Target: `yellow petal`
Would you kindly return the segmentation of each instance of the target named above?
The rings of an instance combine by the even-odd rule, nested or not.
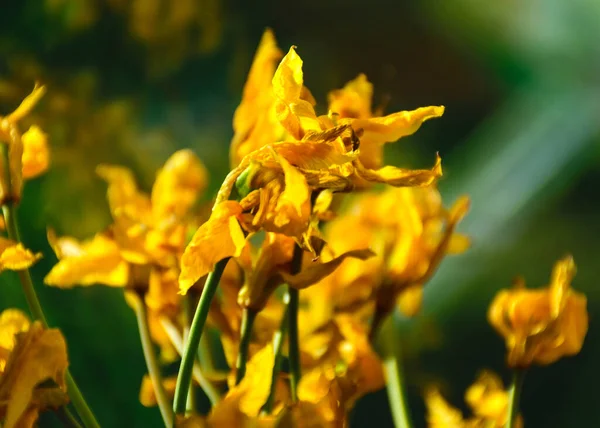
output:
[[[242,251],[245,245],[245,237],[236,217],[241,214],[241,206],[236,201],[224,201],[214,207],[210,217],[196,232],[185,250],[181,260],[181,270],[179,281],[180,293],[185,294],[199,279],[213,270],[216,263],[225,258],[238,256]]]
[[[576,267],[572,256],[568,255],[554,265],[551,278],[551,299],[552,315],[557,318],[565,305],[565,301],[569,291],[571,282],[576,272]]]
[[[386,166],[378,170],[368,169],[363,166],[359,161],[355,161],[355,165],[357,170],[357,175],[367,181],[385,183],[397,187],[405,187],[428,186],[435,182],[438,178],[442,176],[441,158],[436,155],[436,161],[431,170],[416,170],[404,169],[391,166]]]
[[[29,130],[22,135],[23,148],[22,163],[22,173],[24,179],[29,179],[37,176],[48,170],[49,160],[49,150],[47,141],[47,137],[39,127],[35,126],[31,126]]]
[[[6,238],[0,237],[0,271],[5,270],[11,270],[15,271],[27,269],[43,256],[40,252],[35,254],[23,247],[22,243],[18,243]]]
[[[309,101],[302,99],[303,95],[303,82],[302,61],[295,51],[295,47],[292,46],[279,65],[273,77],[273,91],[277,99],[275,106],[276,115],[278,120],[291,136],[299,140],[304,136],[305,132],[310,130],[319,131],[321,128],[313,107]]]
[[[339,118],[371,118],[371,107],[373,92],[373,85],[369,82],[365,74],[359,74],[356,78],[349,82],[341,89],[330,92],[328,97],[329,101],[329,110],[338,115]]]
[[[146,407],[152,407],[157,405],[157,400],[155,392],[152,381],[149,375],[144,375],[140,389],[139,398],[141,404]],[[173,396],[175,391],[177,377],[167,377],[162,381],[165,392],[170,399]]]
[[[0,400],[7,403],[7,408],[4,426],[8,428],[15,427],[29,406],[32,399],[34,388],[41,382],[48,379],[53,379],[64,391],[65,387],[65,374],[68,364],[66,346],[63,336],[58,329],[44,329],[39,322],[34,322],[28,331],[20,337],[12,353],[4,374],[0,380]]]
[[[232,167],[238,165],[242,158],[254,150],[281,139],[284,130],[276,120],[274,113],[275,96],[272,90],[272,79],[278,62],[283,55],[277,46],[272,30],[267,29],[264,33],[255,56],[245,85],[241,102],[235,112],[233,121],[234,137],[231,143],[230,154]]]
[[[129,273],[128,263],[122,258],[119,247],[114,240],[102,234],[98,234],[91,240],[81,244],[72,238],[57,238],[49,231],[49,241],[59,258],[59,262],[55,265],[44,279],[45,284],[62,288],[68,288],[78,285],[87,285],[100,284],[117,287],[122,287],[127,284]]]
[[[44,94],[46,89],[44,85],[39,85],[36,83],[33,90],[31,94],[27,96],[15,110],[4,119],[8,120],[10,122],[15,123],[27,115],[35,106]]]
[[[403,290],[400,294],[398,298],[398,306],[401,312],[407,317],[414,317],[420,310],[422,305],[423,297],[423,286],[419,284],[415,284]]]
[[[0,315],[0,350],[4,353],[8,353],[12,351],[16,343],[16,335],[28,330],[30,326],[29,318],[21,311],[17,309],[5,309]],[[4,355],[0,354],[0,373],[4,372],[7,360]]]
[[[410,111],[402,111],[381,117],[362,119],[354,119],[340,120],[339,124],[351,123],[354,130],[364,130],[361,139],[361,143],[372,144],[379,144],[397,141],[399,138],[410,135],[417,131],[423,122],[430,119],[442,116],[444,112],[444,106],[429,106]]]
[[[329,275],[348,257],[363,260],[365,260],[376,255],[369,249],[361,249],[348,251],[325,263],[312,263],[307,267],[303,268],[301,272],[295,275],[291,275],[285,272],[280,272],[285,282],[291,286],[298,289],[302,289],[314,284]]]
[[[202,163],[191,150],[181,150],[174,153],[167,161],[158,174],[152,189],[151,199],[153,212],[156,219],[163,219],[173,214],[179,218],[183,217],[194,204],[206,187],[208,179],[206,169]]]

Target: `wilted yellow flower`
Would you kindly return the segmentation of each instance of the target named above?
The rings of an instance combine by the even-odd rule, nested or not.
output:
[[[12,200],[19,203],[22,190],[23,178],[30,178],[41,173],[47,168],[48,158],[48,150],[45,136],[37,127],[33,127],[22,136],[17,123],[32,110],[45,92],[45,87],[36,84],[31,94],[25,98],[13,112],[6,116],[0,116],[0,144],[8,145],[8,159],[9,165],[5,165],[4,160],[0,160],[0,201]],[[6,180],[10,175],[10,183]]]
[[[509,366],[524,368],[534,363],[542,365],[550,364],[565,356],[576,355],[581,350],[588,327],[587,300],[584,294],[571,290],[570,284],[576,270],[573,258],[569,255],[555,264],[549,287],[544,289],[526,289],[523,282],[513,289],[500,291],[491,304],[488,313],[489,322],[505,340],[508,353],[507,360]]]
[[[377,319],[389,314],[397,304],[401,311],[411,317],[420,311],[423,286],[434,273],[445,255],[459,253],[465,250],[469,244],[468,238],[455,232],[456,226],[465,214],[468,207],[468,199],[460,198],[450,210],[443,208],[439,192],[434,187],[420,188],[389,189],[380,193],[363,195],[352,202],[347,211],[326,225],[324,237],[330,248],[337,253],[368,247],[377,255],[365,261],[346,260],[342,266],[319,284],[311,288],[312,300],[322,302],[321,314],[313,314],[315,318],[326,319],[336,312],[355,313],[362,318],[372,316],[374,312]]]
[[[27,269],[43,256],[41,253],[33,253],[29,250],[25,248],[22,244],[0,236],[0,272],[4,270],[11,270],[15,271]]]
[[[68,364],[66,345],[62,335],[58,329],[44,329],[38,321],[30,325],[26,316],[17,310],[6,310],[0,316],[0,395],[0,416],[6,428],[19,427],[33,427],[41,410],[63,406],[69,402],[66,394],[65,375]],[[39,386],[41,381],[53,380],[57,386]]]

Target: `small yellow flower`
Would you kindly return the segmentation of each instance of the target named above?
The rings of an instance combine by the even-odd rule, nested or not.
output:
[[[26,269],[33,265],[38,260],[42,257],[42,253],[33,253],[22,245],[4,237],[0,237],[0,272],[4,270],[11,270],[16,271]]]
[[[50,156],[46,134],[38,127],[34,125],[22,135],[23,150],[22,161],[22,173],[24,179],[34,178],[45,172],[48,168]]]
[[[523,284],[513,289],[500,291],[491,304],[488,313],[489,322],[505,340],[508,353],[507,362],[509,366],[524,368],[529,366],[533,363],[541,365],[551,364],[564,356],[576,355],[581,350],[588,327],[587,300],[584,295],[571,289],[570,284],[576,269],[573,258],[568,256],[555,264],[550,285],[544,289],[526,289]]]
[[[19,311],[10,309],[0,314],[0,380],[0,416],[4,422],[4,427],[33,427],[40,411],[50,408],[55,408],[68,404],[68,399],[66,393],[65,374],[68,364],[65,340],[58,329],[44,329],[38,321],[30,325],[26,316]],[[39,386],[40,382],[52,379],[58,386]]]
[[[430,428],[504,428],[507,422],[509,397],[500,378],[495,374],[489,371],[483,371],[476,380],[467,390],[465,394],[465,399],[474,416],[465,419],[461,411],[448,403],[443,397],[438,389],[434,387],[428,388],[425,394],[425,402],[427,409],[427,421]],[[516,420],[516,428],[523,428],[523,418],[519,415]]]
[[[37,127],[33,127],[22,136],[17,123],[33,109],[45,92],[45,87],[36,84],[31,94],[27,96],[13,112],[6,116],[0,116],[0,144],[8,144],[8,159],[9,165],[4,165],[5,161],[0,161],[0,201],[12,200],[16,203],[20,201],[24,178],[30,178],[40,174],[47,168],[48,160],[48,150],[45,136]],[[6,179],[10,175],[10,184]]]

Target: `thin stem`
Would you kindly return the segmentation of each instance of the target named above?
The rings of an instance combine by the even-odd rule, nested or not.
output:
[[[285,335],[287,333],[289,306],[286,307],[279,330],[275,332],[273,339],[274,365],[272,373],[272,377],[269,395],[266,402],[263,407],[262,410],[268,414],[272,412],[274,404],[278,376],[281,370],[282,357],[281,353]]]
[[[290,373],[290,385],[292,402],[296,403],[298,399],[297,394],[298,386],[301,377],[300,356],[298,332],[298,319],[299,297],[299,290],[288,285],[287,289],[289,298],[288,309],[288,327],[289,351]],[[291,263],[290,272],[293,276],[301,271],[303,250],[297,243],[294,248],[293,257]]]
[[[132,293],[132,296],[135,296],[135,310],[142,347],[146,363],[155,393],[161,414],[166,427],[172,427],[173,416],[169,399],[164,389],[161,372],[156,356],[153,343],[150,334],[147,315],[148,316],[146,307],[140,296]]]
[[[185,344],[180,368],[177,379],[174,402],[173,407],[175,415],[182,414],[185,412],[188,391],[191,380],[195,358],[205,323],[207,319],[211,303],[219,284],[222,275],[229,258],[225,258],[217,263],[213,271],[208,275],[197,307],[190,327],[190,331],[188,340]]]
[[[221,399],[221,393],[204,374],[201,368],[198,364],[194,364],[192,373],[194,378],[198,383],[205,393],[214,407]],[[169,337],[177,352],[181,355],[183,354],[183,340],[176,326],[167,318],[161,318],[161,323],[165,331]]]
[[[512,428],[516,425],[516,421],[518,417],[520,400],[520,397],[524,380],[525,373],[524,369],[515,368],[513,372],[513,379],[509,391],[509,405],[507,415],[507,421],[506,428]]]
[[[189,335],[189,328],[191,320],[191,303],[188,295],[183,301],[183,338],[182,336],[183,342],[182,343],[186,342]],[[194,411],[195,403],[195,394],[194,383],[190,381],[190,385],[186,404],[186,414],[190,414]]]
[[[404,377],[403,370],[401,365],[400,356],[386,358],[384,362],[384,368],[386,375],[386,385],[390,407],[392,412],[393,421],[396,428],[408,428],[412,426],[410,420],[403,385],[404,387]]]
[[[100,426],[78,387],[68,368],[65,375],[68,394],[74,406],[84,425],[88,428],[99,428]],[[48,324],[34,287],[29,269],[24,269],[17,272],[31,313],[34,319],[40,321],[46,329]],[[4,218],[6,230],[9,238],[16,242],[21,243],[19,228],[16,213],[16,208],[12,199],[7,199],[2,206],[2,211]],[[10,165],[8,145],[0,142],[0,150],[2,157],[0,161],[4,163],[5,179],[5,183],[11,188]]]
[[[236,362],[236,385],[238,385],[244,377],[246,372],[246,367],[249,351],[249,347],[251,339],[252,327],[257,314],[255,310],[247,308],[243,308],[240,330],[240,339],[239,350]]]
[[[41,321],[45,328],[48,328],[48,324],[44,313],[40,303],[37,297],[30,273],[28,269],[25,269],[17,271],[30,311],[34,319]],[[2,207],[8,237],[16,242],[21,242],[17,219],[16,216],[16,210],[11,202],[7,201]],[[5,146],[1,142],[0,146]]]

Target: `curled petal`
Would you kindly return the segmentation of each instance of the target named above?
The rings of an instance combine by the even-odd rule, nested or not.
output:
[[[391,166],[387,166],[377,170],[369,169],[365,168],[360,161],[355,161],[357,175],[367,181],[385,183],[397,187],[403,187],[428,186],[435,182],[438,178],[442,176],[441,158],[436,154],[436,161],[431,170],[416,170],[404,169]]]
[[[348,251],[325,263],[318,263],[316,262],[303,269],[301,272],[296,275],[291,275],[285,272],[279,272],[286,283],[295,288],[300,289],[306,288],[316,283],[330,274],[348,257],[365,260],[376,255],[369,249],[361,249]]]
[[[12,113],[8,115],[5,119],[10,122],[15,123],[27,115],[35,106],[39,101],[44,94],[46,90],[45,86],[36,83],[33,90],[21,103]]]
[[[239,203],[234,201],[226,201],[214,206],[211,216],[196,232],[185,250],[181,260],[181,270],[179,281],[180,293],[184,295],[191,286],[202,277],[212,271],[216,263],[225,258],[238,256],[242,251],[245,245],[245,237],[236,217],[242,213],[242,209]]]
[[[302,60],[297,54],[294,47],[292,46],[279,65],[273,77],[273,91],[277,99],[275,106],[276,117],[283,127],[297,140],[301,140],[305,132],[309,130],[320,130],[321,128],[313,107],[310,101],[302,98],[304,97],[309,98],[303,88],[303,83]]]

